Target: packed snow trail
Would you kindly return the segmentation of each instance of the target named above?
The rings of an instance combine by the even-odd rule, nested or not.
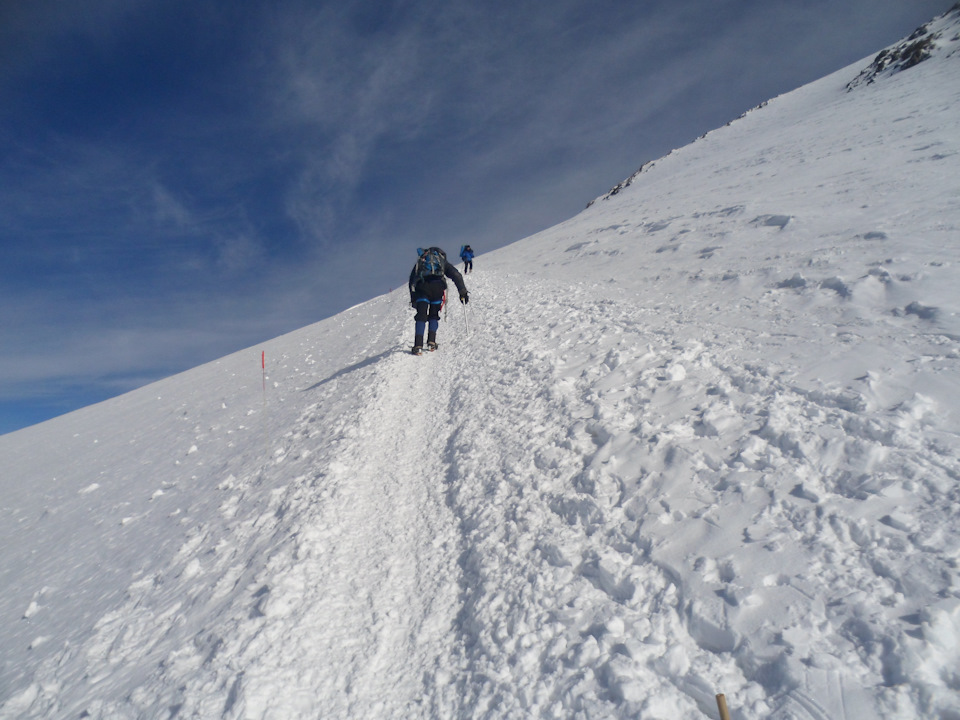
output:
[[[255,615],[240,632],[236,650],[227,646],[228,664],[243,670],[233,701],[241,717],[313,717],[320,708],[330,717],[407,717],[434,714],[431,674],[451,651],[446,647],[457,608],[456,535],[440,490],[445,437],[429,411],[433,397],[428,377],[409,365],[408,358],[383,357],[369,385],[360,391],[359,401],[329,456],[314,458],[311,473],[285,501],[296,518],[290,530],[291,540],[269,558]]]
[[[258,517],[249,529],[234,530],[240,537],[272,531],[275,537],[259,571],[247,581],[246,600],[235,601],[230,620],[218,619],[216,636],[167,658],[161,682],[170,694],[163,702],[185,717],[313,718],[321,709],[325,717],[437,717],[443,700],[452,624],[457,617],[457,537],[443,494],[446,419],[433,410],[447,404],[436,384],[392,343],[359,365],[350,386],[336,389],[349,395],[333,428],[315,427],[330,419],[329,408],[309,404],[274,451],[275,461],[261,472],[268,483],[275,484],[273,518]],[[227,500],[224,512],[235,513],[243,498]],[[159,703],[154,696],[139,703],[143,712]]]

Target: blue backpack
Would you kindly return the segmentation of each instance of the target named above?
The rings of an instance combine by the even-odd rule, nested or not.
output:
[[[418,248],[419,257],[416,268],[416,277],[418,281],[433,277],[443,277],[445,273],[446,257],[444,253],[440,248],[432,247],[425,250]]]

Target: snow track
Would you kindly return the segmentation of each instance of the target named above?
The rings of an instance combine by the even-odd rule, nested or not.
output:
[[[365,374],[328,454],[311,458],[312,475],[300,478],[283,503],[292,517],[289,540],[273,554],[258,579],[257,604],[237,642],[223,654],[229,666],[242,668],[227,691],[224,708],[238,717],[314,717],[321,697],[324,717],[434,717],[442,715],[452,628],[458,612],[457,529],[445,504],[443,490],[447,419],[434,409],[445,407],[451,379],[438,384],[426,364],[431,361],[385,351]],[[293,434],[308,439],[314,411],[309,409]]]
[[[308,715],[316,696],[339,699],[325,708],[330,717],[411,717],[430,713],[431,692],[424,692],[443,649],[456,613],[455,534],[440,491],[443,474],[441,460],[445,441],[431,412],[430,377],[412,365],[413,358],[389,356],[377,367],[333,456],[329,458],[295,502],[309,508],[297,522],[294,545],[270,568],[269,592],[260,610],[284,630],[267,649],[255,647],[240,653],[241,665],[261,669],[257,676],[245,673],[244,712],[259,717],[276,705],[276,699],[297,692],[306,699],[302,711]],[[341,658],[349,648],[350,663],[330,667],[328,658]],[[289,625],[282,620],[292,611],[304,620]],[[295,657],[290,676],[281,670]],[[436,582],[447,576],[450,584]]]

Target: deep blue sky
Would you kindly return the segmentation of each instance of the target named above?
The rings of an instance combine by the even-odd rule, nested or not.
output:
[[[47,419],[307,325],[404,283],[419,245],[438,244],[452,252],[469,241],[480,254],[565,220],[639,167],[771,98],[878,51],[949,7],[953,0],[502,0],[243,0],[41,0],[0,2],[0,434]]]

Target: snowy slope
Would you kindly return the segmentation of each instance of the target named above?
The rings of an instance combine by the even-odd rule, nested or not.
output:
[[[960,94],[959,11],[928,27],[930,59],[849,87],[871,58],[780,98],[652,164],[568,222],[476,260],[469,308],[451,307],[440,333],[441,351],[419,359],[405,354],[413,324],[403,288],[292,334],[90,408],[0,438],[0,583],[0,718],[717,718],[714,693],[725,692],[734,718],[960,718],[960,284]]]

